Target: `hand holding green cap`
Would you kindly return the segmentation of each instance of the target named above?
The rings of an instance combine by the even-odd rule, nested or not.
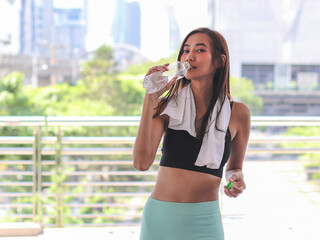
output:
[[[233,184],[233,182],[231,181],[229,181],[226,187],[226,189],[230,190]]]

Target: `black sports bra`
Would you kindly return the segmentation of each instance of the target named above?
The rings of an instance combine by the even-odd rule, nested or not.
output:
[[[223,169],[225,165],[229,158],[231,151],[231,135],[228,127],[225,139],[225,145],[223,157],[220,165],[219,169],[212,169],[205,166],[201,167],[195,165],[201,147],[202,141],[190,135],[187,131],[183,130],[175,130],[168,128],[166,131],[163,141],[162,148],[162,156],[160,162],[160,166],[170,167],[189,170],[194,171],[201,172],[213,175],[222,178],[223,173]],[[231,102],[231,108],[233,103]]]

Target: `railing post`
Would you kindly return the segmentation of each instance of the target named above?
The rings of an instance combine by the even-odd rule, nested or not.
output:
[[[63,200],[62,185],[63,177],[61,157],[61,133],[60,128],[59,126],[55,133],[56,137],[55,151],[56,175],[56,196],[57,216],[57,226],[59,227],[63,227]]]
[[[42,164],[41,151],[42,147],[41,142],[41,128],[40,126],[36,126],[36,132],[35,141],[37,145],[37,162],[38,162],[37,166],[38,172],[37,176],[38,176],[37,182],[38,188],[38,222],[41,223],[42,223],[42,183]]]
[[[32,156],[32,180],[33,184],[32,191],[32,206],[33,222],[35,222],[40,219],[37,219],[37,209],[38,203],[37,205],[38,200],[37,193],[37,146],[36,141],[37,143],[36,137],[38,133],[37,132],[38,128],[36,125],[34,128],[33,135],[34,139],[32,143],[32,147],[33,151]]]
[[[36,126],[35,125],[33,134],[34,140],[32,144],[33,152],[33,198],[33,221],[35,222],[42,223],[42,215],[41,194],[41,178],[42,174],[41,163],[41,133],[40,126]]]

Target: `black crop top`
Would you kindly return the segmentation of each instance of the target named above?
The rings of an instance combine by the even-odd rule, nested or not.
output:
[[[195,165],[201,147],[202,141],[190,135],[187,131],[183,130],[176,130],[168,128],[166,131],[163,141],[162,150],[162,156],[160,162],[160,166],[170,167],[189,170],[194,171],[206,173],[222,178],[223,173],[223,169],[230,155],[231,151],[231,135],[228,127],[225,139],[225,145],[223,157],[219,169],[212,169],[205,166],[201,167]],[[232,102],[231,105],[232,108]]]

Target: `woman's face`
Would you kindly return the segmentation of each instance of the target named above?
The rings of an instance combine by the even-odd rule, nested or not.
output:
[[[202,79],[207,80],[208,78],[212,78],[213,74],[212,57],[212,51],[210,37],[205,34],[201,33],[197,33],[190,36],[185,43],[183,47],[183,53],[180,60],[183,62],[190,62],[190,68],[186,74],[186,78],[190,80],[200,80]]]

